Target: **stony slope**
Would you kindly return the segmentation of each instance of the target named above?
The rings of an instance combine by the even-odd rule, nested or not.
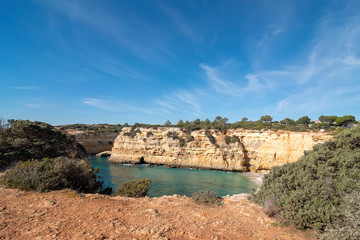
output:
[[[110,161],[122,163],[138,163],[142,162],[182,167],[192,167],[238,171],[254,171],[269,170],[271,167],[291,162],[297,161],[305,150],[310,150],[313,145],[324,142],[332,138],[329,134],[318,132],[263,131],[237,129],[235,130],[222,131],[214,130],[199,130],[191,132],[191,136],[177,128],[170,128],[148,129],[141,128],[133,131],[132,133],[130,128],[124,128],[123,130],[115,140]],[[239,140],[232,143],[226,143],[226,138],[230,138],[234,139],[234,137]],[[211,143],[209,136],[211,135],[217,142]],[[187,143],[182,145],[181,141]],[[188,142],[186,139],[193,140]]]
[[[192,200],[186,197],[174,196],[165,196],[158,198],[151,198],[136,199],[95,195],[80,195],[73,191],[69,190],[56,191],[45,194],[0,188],[0,239],[228,239],[249,240],[256,239],[271,240],[275,239],[282,240],[289,240],[314,239],[311,232],[304,232],[293,228],[277,226],[275,220],[269,218],[262,212],[260,207],[246,200],[243,195],[225,198],[223,206],[209,207],[195,204]]]

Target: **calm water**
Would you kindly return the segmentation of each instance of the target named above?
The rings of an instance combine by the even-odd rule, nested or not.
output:
[[[202,190],[208,190],[216,192],[220,196],[224,196],[230,194],[249,193],[250,190],[259,186],[253,181],[249,179],[249,174],[235,172],[231,172],[211,170],[185,169],[179,168],[168,168],[159,166],[127,165],[108,163],[107,158],[103,157],[91,157],[90,162],[93,168],[100,168],[99,175],[103,177],[103,180],[106,186],[110,186],[114,189],[119,186],[124,182],[131,181],[140,178],[147,178],[152,181],[148,193],[149,197],[156,197],[164,195],[171,195],[175,194],[182,195],[191,196],[194,192]]]

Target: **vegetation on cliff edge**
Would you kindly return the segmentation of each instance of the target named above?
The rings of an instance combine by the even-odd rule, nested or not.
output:
[[[9,166],[12,162],[25,161],[31,159],[53,158],[61,156],[76,158],[86,158],[88,155],[84,147],[77,142],[74,137],[68,136],[62,133],[49,124],[42,122],[33,122],[26,120],[8,120],[7,123],[3,122],[0,125],[0,168]]]
[[[124,183],[114,191],[114,196],[132,197],[137,198],[143,197],[147,196],[149,185],[150,187],[151,181],[147,179],[138,179],[131,182],[126,182]]]
[[[271,169],[270,174],[265,175],[262,186],[256,196],[256,201],[267,209],[269,215],[278,215],[286,222],[288,222],[300,228],[311,228],[321,232],[325,231],[325,236],[342,236],[342,239],[360,239],[360,225],[359,216],[360,210],[358,202],[360,194],[360,126],[344,131],[337,135],[335,140],[327,142],[323,144],[314,146],[313,150],[305,152],[304,156],[297,162],[284,165],[279,167],[275,167]]]
[[[59,190],[65,188],[69,188],[80,192],[89,193],[96,193],[103,188],[102,182],[98,180],[96,175],[97,171],[92,169],[87,160],[72,159],[65,157],[60,157],[52,159],[48,158],[40,160],[29,160],[25,162],[18,162],[16,166],[5,172],[5,173],[0,179],[0,183],[9,188],[17,188],[21,190],[29,191],[32,190],[42,192],[46,192],[54,190]]]

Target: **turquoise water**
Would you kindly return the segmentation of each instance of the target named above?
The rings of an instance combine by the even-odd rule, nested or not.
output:
[[[104,184],[115,189],[123,183],[140,178],[147,178],[152,181],[149,189],[148,196],[151,197],[156,197],[164,195],[174,195],[174,194],[190,196],[195,192],[202,190],[208,190],[216,192],[220,196],[222,196],[243,193],[249,193],[251,189],[259,187],[253,181],[249,179],[248,175],[243,173],[212,170],[186,169],[180,168],[168,168],[160,166],[132,165],[125,165],[109,163],[105,157],[91,157],[90,162],[93,168],[100,168],[99,175],[103,177]]]

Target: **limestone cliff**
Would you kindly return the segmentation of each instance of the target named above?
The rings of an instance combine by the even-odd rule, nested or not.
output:
[[[137,129],[124,128],[122,132],[116,138],[109,161],[121,163],[139,163],[143,162],[155,164],[167,165],[181,167],[191,167],[237,171],[252,171],[267,170],[274,166],[280,165],[298,160],[305,150],[310,150],[314,144],[321,143],[333,137],[325,133],[303,132],[275,131],[264,131],[246,130],[240,129],[224,131],[214,130],[199,130],[191,132],[191,134],[182,131],[179,128]]]
[[[91,154],[95,154],[106,151],[111,151],[112,148],[114,143],[115,138],[119,135],[119,133],[113,132],[100,133],[88,132],[73,130],[67,130],[66,133],[74,136],[78,142],[84,146],[87,152]]]

